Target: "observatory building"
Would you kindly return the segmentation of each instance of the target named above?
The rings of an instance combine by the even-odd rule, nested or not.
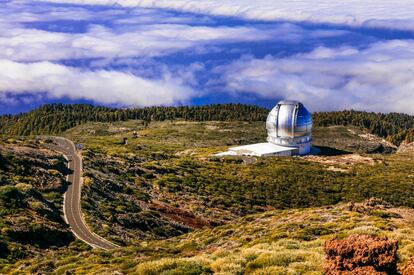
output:
[[[304,155],[310,153],[311,149],[312,133],[312,114],[305,108],[303,104],[297,101],[284,100],[279,102],[270,112],[267,118],[266,124],[267,134],[268,132],[267,142],[229,148],[227,152],[220,153],[215,156],[226,156],[231,155],[235,156],[239,155],[258,156],[283,156]]]

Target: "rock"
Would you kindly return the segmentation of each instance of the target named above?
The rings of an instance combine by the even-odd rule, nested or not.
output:
[[[405,141],[399,146],[399,147],[397,152],[400,153],[414,152],[414,142],[410,143],[409,143]]]
[[[345,239],[335,239],[326,241],[324,249],[326,255],[327,262],[325,266],[325,270],[326,274],[334,275],[337,274],[393,274],[397,273],[397,258],[396,254],[398,247],[397,241],[392,241],[385,238],[374,237],[366,235],[352,235]]]
[[[379,210],[383,210],[388,209],[392,207],[392,205],[386,201],[380,198],[379,198],[372,197],[372,198],[367,199],[363,202],[361,203],[356,203],[352,202],[348,203],[348,209],[355,212],[362,213],[371,213],[372,211]]]

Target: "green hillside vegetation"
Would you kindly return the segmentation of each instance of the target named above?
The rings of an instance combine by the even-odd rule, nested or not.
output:
[[[360,201],[372,197],[381,198],[398,206],[414,207],[413,179],[410,175],[414,175],[413,156],[409,154],[371,154],[366,156],[373,164],[359,163],[340,163],[332,167],[302,158],[216,158],[212,154],[225,150],[229,146],[264,141],[266,136],[263,122],[154,122],[145,128],[139,120],[109,124],[105,123],[84,124],[66,132],[67,136],[84,146],[83,152],[86,183],[84,187],[83,204],[88,222],[96,232],[120,244],[129,244],[136,236],[140,239],[166,238],[182,234],[204,226],[214,226],[227,223],[238,217],[271,209],[288,209],[328,205],[349,201]],[[357,128],[338,126],[315,128],[314,143],[337,152],[368,152],[382,145],[379,138],[377,142],[363,138],[364,132]],[[123,137],[129,137],[128,145],[123,145]],[[139,138],[132,138],[134,130],[140,134]],[[335,140],[334,148],[328,147]]]
[[[70,105],[58,104],[46,105],[27,113],[12,116],[10,115],[0,116],[0,134],[10,136],[23,136],[43,134],[57,134],[76,126],[88,122],[111,122],[124,121],[132,119],[142,119],[144,124],[148,124],[152,121],[159,121],[181,119],[189,121],[210,121],[214,120],[219,121],[233,120],[242,121],[255,121],[259,120],[263,121],[266,117],[267,113],[266,109],[251,105],[234,104],[198,106],[168,107],[151,107],[136,109],[121,109],[102,107],[95,107],[91,105],[83,104],[74,104]]]
[[[393,144],[398,145],[405,140],[412,143],[414,140],[414,116],[400,113],[391,113],[387,114],[363,112],[350,110],[351,111],[344,111],[321,113],[314,113],[314,122],[316,126],[326,126],[339,125],[346,126],[350,125],[355,126],[369,130],[369,132],[378,136],[385,138]]]
[[[64,176],[67,172],[65,161],[61,156],[46,150],[40,150],[37,144],[23,140],[10,140],[0,142],[0,262],[9,262],[36,254],[49,247],[64,247],[74,240],[61,216],[63,193],[66,188]]]
[[[252,105],[234,104],[220,104],[201,106],[163,107],[154,107],[130,109],[120,109],[95,106],[84,104],[48,104],[30,112],[17,115],[8,115],[0,116],[0,135],[13,136],[23,136],[43,134],[57,134],[81,124],[89,122],[114,122],[140,119],[146,125],[153,121],[179,120],[194,121],[264,121],[268,113],[267,109]],[[314,126],[330,126],[337,125],[346,126],[350,125],[366,129],[372,134],[385,138],[394,144],[399,145],[403,140],[414,141],[414,116],[398,113],[380,114],[349,110],[349,111],[314,113]]]
[[[368,130],[350,125],[346,126],[333,126],[322,127],[318,126],[313,129],[313,143],[320,147],[319,148],[323,150],[322,154],[332,154],[334,155],[340,153],[360,153],[364,154],[377,153],[394,153],[398,148],[397,146],[377,136],[370,134]]]
[[[164,240],[138,241],[133,245],[112,252],[92,251],[74,251],[64,254],[51,251],[43,255],[20,261],[12,265],[5,266],[2,271],[7,272],[15,271],[33,273],[53,272],[57,274],[111,274],[115,273],[128,274],[269,274],[323,274],[324,255],[323,250],[324,241],[337,237],[343,238],[353,234],[366,234],[376,236],[385,236],[399,241],[399,261],[404,264],[414,253],[413,210],[404,208],[387,208],[379,204],[369,203],[355,206],[341,204],[330,207],[268,211],[264,213],[245,216],[229,224],[209,229],[197,230],[188,234]]]
[[[28,138],[4,138],[0,143],[0,226],[0,273],[81,273],[104,274],[112,273],[161,274],[322,274],[324,258],[322,250],[324,241],[335,236],[341,237],[356,233],[388,236],[400,242],[400,261],[404,262],[414,255],[413,225],[414,221],[414,152],[396,153],[397,147],[379,137],[369,135],[374,131],[356,122],[349,124],[341,120],[323,124],[319,113],[315,115],[316,126],[314,130],[314,144],[322,150],[320,156],[281,158],[228,157],[218,158],[213,155],[232,146],[265,141],[266,133],[262,117],[235,118],[230,115],[217,119],[218,113],[208,111],[214,119],[181,117],[162,119],[123,119],[110,122],[82,121],[80,112],[74,127],[61,133],[83,147],[84,183],[82,191],[82,206],[87,223],[94,232],[123,246],[113,253],[94,250],[73,238],[62,218],[62,198],[67,184],[64,179],[68,172],[64,158]],[[373,197],[379,198],[377,203],[355,207],[349,202],[360,202]],[[23,114],[14,126],[9,124],[4,132],[26,125],[26,119]],[[409,129],[410,124],[399,123],[398,127]],[[99,108],[85,105],[77,105],[92,110]],[[205,114],[208,107],[198,107]],[[66,112],[66,105],[56,105],[61,107]],[[367,120],[375,119],[368,114]]]

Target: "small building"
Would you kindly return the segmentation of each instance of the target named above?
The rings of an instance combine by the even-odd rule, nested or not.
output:
[[[284,100],[279,102],[269,113],[266,122],[266,127],[268,135],[267,142],[228,148],[228,151],[216,154],[216,156],[257,156],[261,157],[268,156],[283,156],[304,155],[309,154],[311,150],[312,134],[312,125],[313,125],[311,113],[305,108],[303,104],[297,101]]]

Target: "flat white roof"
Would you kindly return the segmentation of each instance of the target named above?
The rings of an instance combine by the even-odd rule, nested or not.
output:
[[[237,153],[233,151],[225,151],[227,152],[223,152],[215,154],[215,156],[237,156]]]
[[[256,143],[258,144],[253,144],[235,147],[229,148],[229,151],[233,151],[237,152],[241,154],[249,154],[262,156],[261,155],[275,154],[280,152],[291,151],[298,148],[293,147],[289,147],[281,146],[270,143]]]

